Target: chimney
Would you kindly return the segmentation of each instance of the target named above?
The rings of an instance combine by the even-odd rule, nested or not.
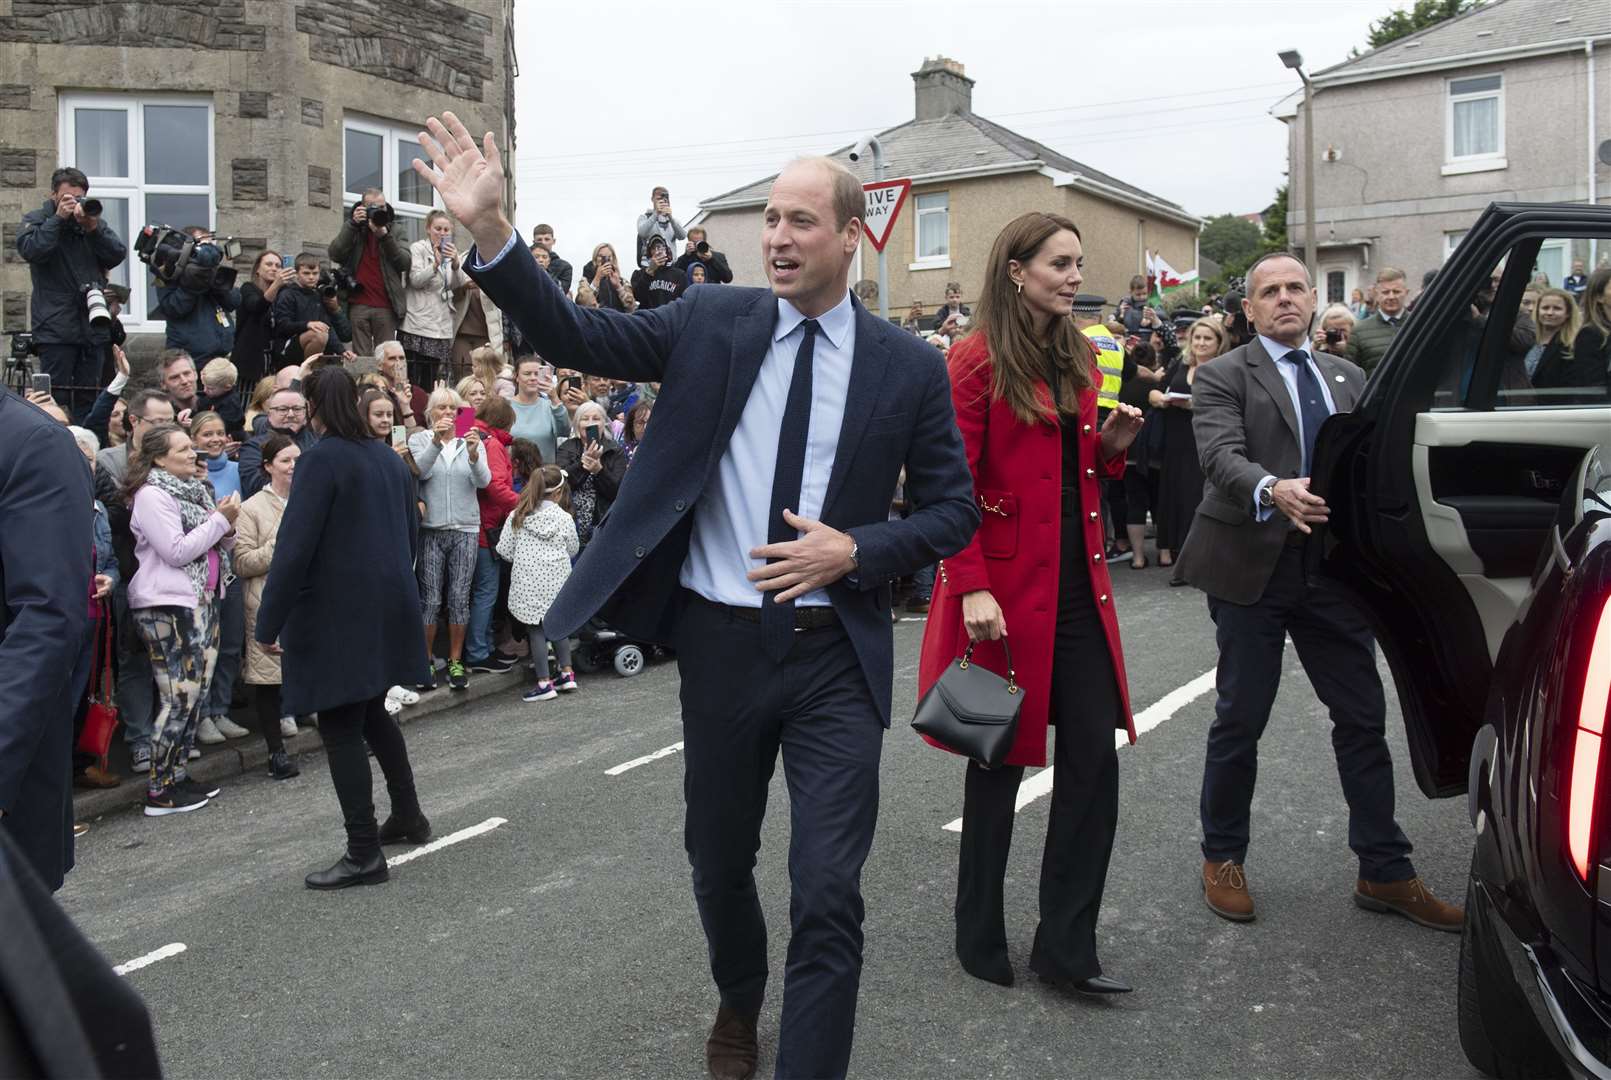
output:
[[[926,59],[920,70],[912,74],[915,86],[917,121],[939,119],[953,113],[971,113],[971,97],[974,80],[967,77],[963,63],[941,56]]]

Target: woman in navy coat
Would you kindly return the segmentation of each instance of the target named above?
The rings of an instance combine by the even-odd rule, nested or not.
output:
[[[421,844],[430,838],[430,826],[420,809],[403,734],[384,708],[388,688],[413,682],[427,662],[417,626],[419,606],[414,564],[418,519],[408,467],[389,447],[371,437],[358,411],[355,383],[341,368],[321,368],[304,383],[310,423],[323,437],[298,459],[296,483],[284,513],[255,628],[256,641],[283,656],[282,709],[293,716],[316,712],[348,836],[347,854],[332,867],[306,877],[309,888],[331,889],[388,880],[381,844],[406,840]],[[366,743],[384,772],[391,801],[391,817],[377,829]]]

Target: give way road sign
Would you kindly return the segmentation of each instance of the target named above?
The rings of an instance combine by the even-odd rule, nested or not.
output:
[[[865,205],[863,223],[867,237],[877,251],[882,252],[891,233],[894,222],[909,193],[911,185],[910,178],[863,184]]]

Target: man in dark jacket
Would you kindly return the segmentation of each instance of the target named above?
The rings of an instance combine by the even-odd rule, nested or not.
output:
[[[82,453],[66,428],[10,391],[0,390],[0,553],[0,755],[0,823],[51,891],[59,888],[73,863],[71,765],[73,703],[70,679],[87,627],[93,556],[93,491]]]
[[[546,268],[551,278],[560,286],[561,290],[569,294],[571,290],[573,271],[572,265],[558,255],[554,250],[555,235],[552,226],[547,224],[540,224],[535,227],[533,234],[533,246],[543,248],[548,254],[549,262]]]
[[[281,389],[272,394],[265,405],[266,424],[241,447],[238,457],[242,498],[249,498],[266,484],[267,478],[263,470],[262,447],[273,434],[281,434],[293,440],[301,450],[306,450],[318,441],[318,434],[308,427],[306,402],[300,391],[292,389]]]
[[[1358,322],[1350,335],[1345,355],[1370,374],[1379,363],[1393,341],[1406,314],[1407,286],[1405,271],[1392,267],[1383,267],[1378,271],[1375,290],[1377,308],[1374,313]]]
[[[91,326],[85,295],[86,287],[104,282],[107,272],[121,264],[128,254],[124,242],[109,225],[82,207],[89,185],[84,173],[69,166],[53,172],[51,195],[38,210],[24,216],[16,241],[18,253],[29,265],[31,284],[31,329],[39,354],[41,371],[51,376],[57,400],[68,403],[67,388],[82,388],[82,407],[87,408],[100,384],[100,376],[110,338],[108,326]]]
[[[182,279],[157,288],[158,310],[166,321],[165,344],[168,349],[184,350],[199,365],[215,357],[229,355],[233,348],[235,332],[233,314],[240,304],[240,290],[232,285],[212,284],[210,271],[222,263],[222,254],[209,231],[198,226],[187,226],[184,231],[197,241],[189,265],[200,273],[198,281],[181,274]]]
[[[631,280],[632,291],[638,300],[641,309],[652,309],[680,298],[687,289],[686,277],[681,271],[669,266],[670,256],[669,247],[662,237],[656,234],[650,236],[645,250],[650,265],[633,273]]]
[[[346,270],[354,279],[356,286],[347,298],[354,348],[361,355],[371,355],[376,345],[383,341],[394,340],[405,315],[406,289],[404,277],[412,266],[409,248],[390,230],[390,209],[381,190],[370,188],[353,208],[328,250],[330,258]],[[375,211],[387,223],[378,225],[369,215]]]
[[[692,226],[687,232],[685,253],[676,260],[674,267],[690,277],[689,267],[697,262],[705,267],[705,282],[715,284],[730,284],[734,278],[724,254],[712,248],[708,242],[706,231],[702,226]]]

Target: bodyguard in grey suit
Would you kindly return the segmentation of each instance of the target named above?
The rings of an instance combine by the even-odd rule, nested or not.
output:
[[[1385,696],[1376,670],[1374,640],[1363,618],[1331,585],[1305,577],[1300,548],[1312,525],[1327,520],[1327,505],[1307,489],[1316,435],[1328,415],[1353,408],[1366,382],[1362,369],[1345,359],[1312,351],[1308,336],[1315,309],[1315,293],[1303,264],[1288,254],[1265,256],[1249,270],[1245,311],[1258,334],[1253,340],[1199,367],[1193,386],[1193,425],[1205,479],[1204,495],[1177,563],[1177,576],[1206,591],[1219,649],[1216,716],[1208,734],[1201,804],[1204,902],[1217,914],[1233,921],[1251,921],[1255,913],[1243,866],[1249,843],[1249,818],[1256,776],[1258,743],[1277,693],[1285,638],[1290,634],[1315,691],[1330,711],[1338,770],[1350,814],[1349,843],[1360,863],[1354,899],[1365,910],[1399,913],[1426,927],[1459,932],[1462,910],[1438,900],[1414,872],[1410,843],[1395,821],[1392,764],[1385,736]]]
[[[893,659],[889,581],[959,551],[980,522],[943,360],[934,350],[869,314],[848,292],[848,273],[861,239],[862,191],[856,177],[828,158],[796,161],[775,180],[765,211],[762,245],[770,290],[696,285],[680,300],[635,315],[576,307],[537,267],[501,212],[504,178],[490,133],[480,150],[451,113],[421,140],[438,172],[416,165],[476,240],[469,273],[537,348],[593,374],[662,383],[655,416],[617,497],[544,621],[550,635],[567,634],[602,608],[626,630],[675,645],[680,670],[687,814],[684,839],[720,1005],[705,1051],[711,1076],[742,1080],[757,1068],[756,1024],[768,977],[767,936],[753,873],[772,773],[781,754],[790,803],[790,926],[776,1072],[785,1077],[843,1077],[851,1052],[862,952],[860,872],[871,846],[877,814],[880,743],[890,718]],[[891,522],[887,510],[902,467],[914,514]]]

